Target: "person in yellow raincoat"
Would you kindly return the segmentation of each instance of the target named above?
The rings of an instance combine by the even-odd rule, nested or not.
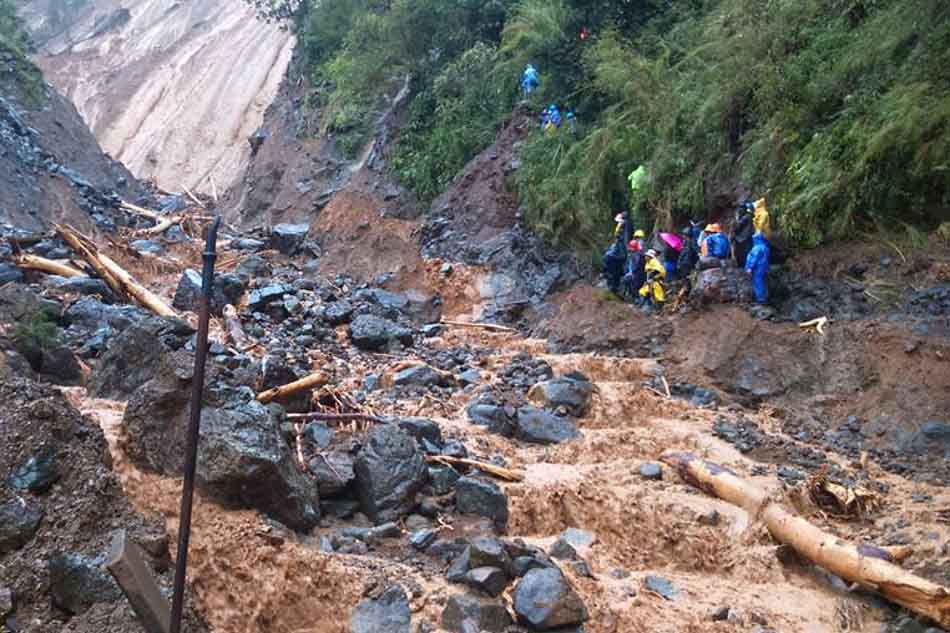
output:
[[[640,288],[639,295],[643,298],[650,300],[655,307],[660,307],[665,301],[665,290],[663,285],[663,281],[666,277],[666,269],[662,262],[658,260],[656,251],[651,249],[646,254],[647,261],[645,267],[645,271],[647,279],[646,283]]]
[[[754,214],[753,218],[754,232],[763,234],[767,239],[771,239],[770,217],[765,198],[761,198],[754,203]]]

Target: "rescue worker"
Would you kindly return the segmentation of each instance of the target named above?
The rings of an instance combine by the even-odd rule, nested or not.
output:
[[[624,274],[624,267],[627,259],[626,248],[624,243],[622,229],[623,223],[618,221],[618,226],[615,232],[613,241],[604,254],[602,260],[603,267],[608,289],[613,293],[619,295],[621,288],[621,281]],[[622,216],[618,214],[618,219]]]
[[[533,91],[540,86],[540,79],[537,70],[530,64],[528,64],[525,69],[522,78],[521,85],[524,99],[528,99]]]
[[[736,260],[737,266],[744,267],[747,255],[752,246],[752,238],[755,231],[753,224],[753,219],[754,205],[745,201],[740,206],[736,215],[736,220],[733,230],[733,248]]]
[[[639,292],[640,297],[646,299],[648,303],[658,310],[665,301],[665,291],[663,283],[666,275],[666,270],[662,263],[658,260],[656,251],[651,249],[646,254],[646,261],[645,268],[646,280]]]
[[[766,199],[762,198],[754,202],[754,213],[753,220],[754,228],[756,233],[762,233],[766,240],[770,240],[771,236],[770,215],[767,208]]]
[[[663,249],[663,262],[666,272],[666,279],[672,282],[678,278],[678,263],[679,253],[674,248],[667,244],[664,244]]]
[[[728,259],[730,252],[730,244],[728,239],[721,231],[721,226],[717,223],[706,225],[705,232],[705,236],[702,241],[701,246],[701,256],[704,258],[716,258],[722,260]]]
[[[683,250],[680,252],[678,262],[678,271],[681,277],[685,279],[693,272],[699,260],[699,248],[693,232],[693,225],[685,228],[683,232],[684,244]]]
[[[562,118],[559,108],[555,104],[551,104],[547,109],[542,119],[542,130],[549,134],[553,134],[561,126]]]
[[[639,289],[643,287],[646,278],[645,273],[645,256],[643,252],[642,243],[636,239],[632,239],[628,245],[628,254],[623,282],[624,290],[633,301],[638,304],[641,302],[639,294]]]
[[[641,229],[639,229],[634,232],[633,237],[638,241],[641,251],[643,251],[645,244],[646,233]]]
[[[753,247],[748,255],[745,266],[745,270],[751,277],[756,303],[762,305],[766,304],[768,300],[767,276],[770,269],[770,259],[771,251],[769,242],[763,233],[757,232],[753,237]]]
[[[577,126],[575,114],[573,110],[569,110],[566,115],[566,118],[569,124],[570,128],[571,135],[575,138],[577,137]]]

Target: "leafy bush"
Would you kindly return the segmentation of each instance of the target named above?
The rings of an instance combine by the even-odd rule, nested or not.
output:
[[[42,102],[45,95],[45,90],[42,76],[39,70],[26,56],[30,46],[29,38],[23,29],[16,12],[15,5],[9,0],[0,0],[0,56],[12,58],[12,76],[13,82],[27,102],[34,104]],[[4,73],[0,70],[0,80],[5,79]]]

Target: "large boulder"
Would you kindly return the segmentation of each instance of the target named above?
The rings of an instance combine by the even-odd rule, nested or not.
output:
[[[513,597],[515,611],[521,621],[534,630],[545,631],[581,624],[588,619],[587,608],[559,569],[552,568],[529,570],[516,586]]]
[[[459,513],[466,514],[473,514],[491,519],[494,523],[496,528],[502,531],[506,528],[509,514],[507,497],[497,484],[491,481],[476,477],[462,477],[456,483],[456,506]]]
[[[197,481],[201,489],[227,503],[257,509],[295,529],[307,530],[319,521],[318,483],[297,469],[291,449],[280,434],[281,410],[279,406],[266,407],[257,402],[255,393],[248,388],[217,387],[205,389],[198,460]],[[123,420],[125,431],[124,448],[132,461],[141,468],[177,476],[183,471],[185,432],[189,415],[193,362],[190,354],[176,352],[163,358],[154,378],[137,390],[128,403]],[[215,367],[210,366],[208,385],[216,384]]]
[[[18,549],[31,540],[38,529],[43,516],[42,510],[33,502],[18,497],[0,505],[0,555]]]
[[[122,332],[134,323],[138,323],[149,318],[149,314],[138,306],[122,305],[109,305],[91,296],[86,296],[72,304],[67,308],[64,314],[65,321],[69,324],[89,330],[95,330],[105,326],[117,332]]]
[[[570,416],[582,417],[586,414],[590,404],[594,387],[586,378],[578,374],[574,374],[535,384],[529,391],[528,398],[537,405],[547,409],[556,410],[562,407]]]
[[[308,236],[310,228],[308,224],[278,224],[273,227],[271,238],[271,247],[277,250],[282,254],[290,256],[296,254],[303,245]]]
[[[579,434],[575,424],[571,419],[531,407],[523,407],[518,410],[516,431],[515,435],[520,439],[527,442],[539,444],[554,444],[566,442],[577,438]]]
[[[94,604],[106,602],[116,602],[122,598],[119,588],[111,576],[101,568],[100,562],[74,553],[55,552],[50,558],[48,565],[50,594],[54,605],[74,615],[82,613]]]
[[[388,318],[396,319],[403,315],[408,317],[415,325],[420,326],[433,323],[438,323],[442,317],[442,299],[436,295],[429,295],[412,289],[403,294],[395,293],[376,288],[358,290],[355,296],[357,300],[368,302],[378,308],[382,315]]]
[[[427,481],[427,467],[423,456],[412,437],[394,425],[387,424],[378,426],[371,431],[355,460],[356,485],[363,512],[378,524],[396,519],[409,513],[416,504],[416,496]]]
[[[214,276],[210,306],[213,313],[220,316],[226,304],[236,305],[240,300],[244,292],[245,286],[243,279],[239,275],[232,273],[223,273]],[[173,299],[173,308],[184,311],[198,312],[202,293],[202,274],[192,269],[186,269],[181,278]]]
[[[499,602],[469,594],[463,594],[450,597],[442,616],[442,628],[452,633],[463,633],[465,622],[471,622],[477,628],[473,630],[491,633],[504,633],[512,623],[511,619],[505,606]]]
[[[355,481],[354,460],[349,454],[338,451],[320,452],[309,462],[308,466],[311,474],[315,477],[318,486],[319,496],[324,497],[334,497],[346,491],[351,483]]]
[[[378,598],[366,600],[357,605],[350,619],[350,633],[411,633],[411,613],[408,598],[404,590],[396,584],[386,589]]]
[[[509,409],[490,401],[476,400],[467,407],[466,412],[469,419],[473,424],[485,427],[490,431],[508,437],[513,436],[516,430],[517,412],[513,407]]]
[[[690,299],[703,304],[716,303],[730,303],[751,302],[754,298],[753,291],[749,277],[742,269],[731,267],[718,267],[699,271],[697,275],[697,280],[691,291]]]
[[[411,330],[389,320],[374,316],[364,314],[355,318],[349,326],[349,336],[355,346],[366,351],[382,351],[394,343],[399,343],[406,346],[412,345],[413,339],[413,334]]]

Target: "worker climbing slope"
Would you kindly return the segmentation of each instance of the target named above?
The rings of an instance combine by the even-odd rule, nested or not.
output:
[[[528,64],[523,72],[521,84],[522,91],[522,95],[525,100],[529,99],[533,92],[540,87],[540,78],[538,72],[532,64]]]
[[[645,267],[646,279],[645,283],[641,288],[639,293],[641,297],[645,299],[651,307],[657,310],[661,309],[665,299],[665,294],[664,281],[666,277],[666,269],[662,262],[658,259],[656,251],[651,249],[646,254],[646,263]]]

